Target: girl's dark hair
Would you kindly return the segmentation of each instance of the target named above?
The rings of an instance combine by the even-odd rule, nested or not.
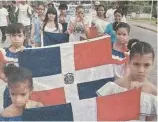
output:
[[[59,9],[63,10],[66,9],[67,11],[68,8],[66,4],[60,4],[59,7]]]
[[[55,18],[55,20],[54,21],[57,29],[55,30],[58,30],[58,17],[56,9],[53,7],[49,7],[45,16],[43,28],[42,30],[44,31],[44,29],[49,19],[48,18],[48,14],[51,13],[56,15]]]
[[[18,82],[23,83],[27,80],[29,83],[29,88],[31,88],[32,90],[33,86],[32,73],[32,72],[22,67],[18,67],[13,64],[10,64],[4,67],[4,73],[7,78],[7,83],[9,84],[7,85],[16,83]]]
[[[105,12],[104,16],[106,19],[106,8],[103,4],[99,4],[101,5],[98,5],[97,10],[96,8],[97,14],[98,17],[98,9],[101,7],[103,7]]]
[[[115,9],[114,16],[116,13],[120,13],[123,17],[123,14],[122,9],[117,9],[116,11]]]
[[[83,6],[81,5],[79,5],[76,7],[76,11],[81,8],[82,9],[84,9],[85,10]]]
[[[140,41],[137,39],[130,39],[128,43],[127,47],[130,51],[130,61],[134,55],[135,54],[137,53],[141,55],[152,53],[153,59],[154,61],[155,55],[153,47],[149,44],[150,43]]]
[[[116,31],[120,28],[126,28],[129,34],[130,31],[130,27],[129,24],[122,22],[114,22],[113,25],[113,30]]]
[[[14,24],[10,24],[9,27],[9,34],[14,34],[23,32],[24,36],[25,34],[25,28],[23,24],[21,23],[12,23]]]

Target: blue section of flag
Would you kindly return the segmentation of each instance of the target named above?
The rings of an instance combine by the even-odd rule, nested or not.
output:
[[[57,44],[69,42],[69,34],[63,33],[54,33],[44,32],[43,35],[43,42],[44,46],[52,45]]]
[[[53,106],[52,106],[37,108],[36,108],[25,110],[22,117],[23,121],[73,121],[73,116],[71,103],[66,104]]]
[[[97,97],[96,91],[99,89],[108,82],[113,81],[114,81],[114,78],[105,78],[107,79],[102,79],[94,81],[81,83],[77,84],[78,92],[80,101],[82,99],[86,99],[90,98]]]
[[[60,47],[50,47],[52,48],[47,48],[31,49],[27,49],[20,53],[19,56],[19,65],[28,69],[32,71],[33,75],[33,77],[39,77],[53,75],[60,74],[61,72],[61,60]]]

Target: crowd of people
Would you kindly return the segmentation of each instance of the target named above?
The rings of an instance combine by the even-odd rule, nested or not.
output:
[[[0,78],[8,84],[4,92],[4,110],[0,113],[1,117],[9,117],[20,116],[25,108],[34,107],[39,107],[43,106],[43,105],[34,101],[29,101],[29,98],[32,92],[33,88],[33,83],[32,76],[31,72],[24,68],[18,66],[18,52],[23,50],[29,47],[41,47],[41,36],[42,32],[57,33],[65,33],[69,34],[69,42],[82,41],[91,38],[90,27],[96,28],[96,38],[107,34],[110,35],[111,41],[112,53],[118,56],[123,55],[127,52],[129,52],[129,60],[124,64],[119,66],[121,69],[116,77],[115,82],[110,82],[106,84],[97,91],[98,96],[103,96],[111,94],[117,93],[135,88],[141,87],[143,95],[141,97],[141,107],[145,107],[147,109],[141,109],[141,113],[148,113],[144,115],[141,115],[140,120],[155,120],[156,115],[156,111],[151,111],[156,109],[156,102],[157,91],[156,87],[147,78],[151,71],[155,57],[154,51],[152,46],[148,43],[144,42],[139,39],[130,39],[129,41],[130,26],[123,18],[124,14],[120,8],[116,9],[116,4],[112,2],[111,8],[107,12],[105,6],[101,4],[97,1],[95,4],[95,11],[92,16],[93,16],[91,22],[85,15],[85,9],[81,4],[76,7],[75,15],[68,19],[67,12],[68,8],[66,4],[60,4],[58,10],[54,6],[52,3],[47,6],[41,3],[37,5],[34,9],[29,5],[28,6],[27,1],[23,0],[17,5],[15,1],[11,2],[10,10],[8,10],[0,4],[0,28],[2,32],[2,42],[6,41],[6,33],[10,35],[11,46],[5,49],[6,55],[13,63],[6,65],[7,61],[1,59],[0,66]],[[148,105],[143,103],[145,100],[149,100]]]

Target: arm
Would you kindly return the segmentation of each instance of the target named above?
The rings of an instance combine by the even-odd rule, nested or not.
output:
[[[33,43],[35,30],[34,23],[32,22],[31,35],[31,40],[30,38],[31,43]]]
[[[75,27],[77,23],[77,21],[76,21],[73,23],[71,19],[68,25],[67,30],[67,31],[69,34],[73,32]]]

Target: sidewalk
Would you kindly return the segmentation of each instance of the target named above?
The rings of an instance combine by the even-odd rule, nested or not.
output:
[[[139,20],[141,21],[135,20],[127,20],[128,23],[141,28],[149,30],[155,32],[157,32],[157,26],[152,24],[150,21],[143,21]]]

